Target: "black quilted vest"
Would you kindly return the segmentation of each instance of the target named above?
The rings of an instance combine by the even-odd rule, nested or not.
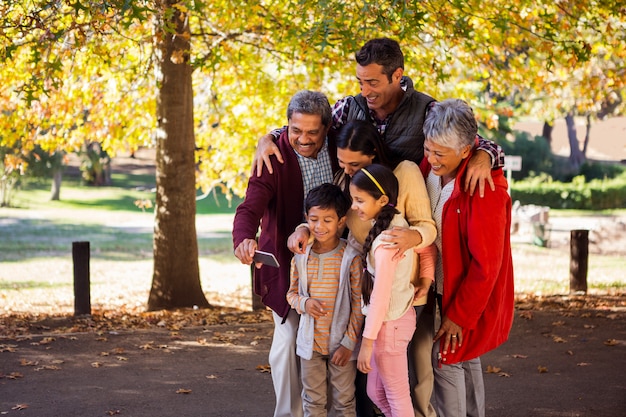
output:
[[[419,165],[424,155],[423,145],[425,138],[423,132],[423,124],[429,104],[435,101],[432,97],[417,91],[413,87],[410,78],[404,77],[407,84],[407,89],[398,107],[392,114],[382,138],[389,147],[391,163],[395,166],[403,160],[408,159]],[[349,109],[347,121],[358,120],[369,120],[375,124],[375,122],[371,116],[365,99],[360,93],[351,104]]]

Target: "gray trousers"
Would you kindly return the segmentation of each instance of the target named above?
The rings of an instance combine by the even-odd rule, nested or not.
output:
[[[470,360],[450,365],[442,364],[440,369],[438,365],[439,341],[433,344],[432,355],[432,364],[434,371],[435,382],[434,387],[433,403],[439,417],[485,417],[485,393],[480,357]]]
[[[356,360],[350,361],[344,366],[333,365],[329,356],[314,352],[311,360],[300,359],[303,386],[302,399],[305,417],[325,417],[327,413],[336,417],[356,417],[355,394]]]

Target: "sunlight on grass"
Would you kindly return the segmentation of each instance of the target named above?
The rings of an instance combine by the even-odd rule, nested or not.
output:
[[[79,181],[64,180],[61,189],[61,201],[50,201],[50,187],[48,183],[44,182],[27,183],[16,192],[13,202],[13,207],[27,209],[60,210],[79,210],[94,209],[112,211],[142,212],[142,209],[137,206],[136,201],[150,200],[154,206],[156,196],[154,192],[155,184],[154,176],[144,175],[112,174],[113,185],[99,187],[82,185]],[[197,213],[202,214],[234,213],[235,209],[242,199],[234,196],[230,202],[221,192],[216,190],[203,198],[196,201]],[[205,196],[201,190],[197,190],[197,197]],[[153,213],[152,210],[146,210],[147,213]]]
[[[526,293],[538,295],[565,294],[569,293],[570,275],[570,263],[569,252],[565,250],[553,250],[526,244],[513,244],[513,254],[515,285],[515,292],[520,293]],[[618,290],[623,291],[626,287],[626,277],[624,273],[625,261],[619,257],[594,254],[589,254],[587,282],[589,293],[612,293]]]
[[[550,212],[550,216],[559,217],[564,217],[587,216],[590,214],[588,210],[563,209],[556,210],[552,209]],[[593,214],[603,216],[622,216],[626,215],[626,208],[622,209],[610,209],[593,212]]]

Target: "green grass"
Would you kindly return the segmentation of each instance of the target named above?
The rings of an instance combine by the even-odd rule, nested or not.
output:
[[[22,218],[6,221],[2,228],[0,243],[0,260],[4,262],[13,262],[40,256],[53,256],[66,253],[74,241],[89,241],[91,249],[102,258],[123,260],[128,259],[144,258],[152,252],[152,230],[139,231],[135,230],[129,231],[127,229],[103,226],[99,221],[105,218],[104,214],[93,219],[94,223],[84,222],[70,223],[66,220],[32,219]]]
[[[550,216],[561,217],[572,217],[593,215],[612,216],[622,216],[626,215],[626,208],[622,209],[611,209],[596,211],[591,212],[586,210],[568,209],[550,209]]]
[[[100,187],[82,185],[79,179],[73,178],[64,178],[61,187],[61,201],[49,201],[50,195],[50,181],[27,181],[16,191],[12,206],[19,208],[47,208],[63,210],[69,210],[94,209],[108,211],[119,211],[138,212],[142,210],[134,203],[139,200],[151,200],[153,207],[155,203],[155,193],[151,190],[155,189],[155,178],[151,175],[134,175],[117,173],[112,175],[112,185]],[[233,213],[242,199],[234,196],[230,202],[222,192],[217,190],[204,198],[196,201],[196,214],[224,214]],[[204,194],[199,190],[196,195],[200,198]]]
[[[565,294],[569,292],[570,255],[568,249],[549,249],[528,244],[514,243],[512,247],[514,260],[515,292],[522,293],[541,295],[556,294]],[[623,273],[625,264],[623,257],[598,254],[589,254],[588,265],[587,283],[589,292],[611,293],[622,292],[626,289],[626,280]]]
[[[40,289],[54,289],[68,287],[72,287],[74,283],[52,283],[44,281],[37,281],[33,280],[29,281],[10,281],[0,280],[0,290],[4,291],[13,290]]]
[[[149,175],[114,174],[112,187],[93,187],[81,185],[77,179],[64,179],[61,191],[61,201],[49,201],[49,182],[32,182],[24,184],[15,197],[16,208],[0,208],[0,262],[18,269],[33,263],[40,265],[47,261],[71,262],[72,241],[90,241],[91,258],[108,263],[120,263],[125,267],[137,262],[150,262],[153,255],[153,236],[154,218],[153,209],[142,210],[135,205],[135,201],[150,199],[154,204],[154,178]],[[551,294],[568,292],[569,255],[566,250],[556,251],[523,244],[515,246],[516,289],[521,292]],[[232,254],[231,217],[241,199],[234,199],[230,205],[225,196],[218,191],[197,202],[197,219],[199,257],[224,266],[238,263]],[[616,256],[592,255],[589,261],[588,283],[590,290],[607,291],[622,291],[626,285],[623,277],[624,259]],[[46,271],[41,271],[41,282],[32,274],[18,281],[8,274],[0,278],[0,290],[32,288],[53,285],[46,280]],[[586,216],[594,213],[576,210],[550,210],[550,217]],[[600,212],[604,215],[626,215],[626,209]]]
[[[90,241],[90,250],[97,258],[111,260],[139,260],[152,257],[152,229],[146,226],[145,217],[140,226],[118,227],[101,224],[106,217],[106,211],[92,219],[93,223],[83,220],[71,223],[66,219],[56,220],[19,218],[5,219],[0,228],[0,262],[18,262],[29,258],[47,256],[58,256],[71,250],[73,241]],[[215,260],[226,260],[232,258],[232,240],[230,232],[226,230],[208,233],[198,232],[198,247],[200,255],[210,256]],[[202,221],[207,215],[199,215],[197,221]]]
[[[112,186],[98,187],[82,185],[77,178],[64,178],[61,189],[61,201],[50,201],[50,181],[26,181],[15,194],[13,208],[0,209],[0,262],[16,262],[37,257],[66,254],[74,241],[89,241],[92,254],[100,259],[117,260],[137,260],[151,258],[153,249],[153,207],[144,211],[134,203],[139,200],[149,200],[155,205],[154,177],[149,175],[112,174]],[[221,229],[210,233],[198,232],[198,246],[200,255],[210,256],[213,260],[225,262],[232,260],[232,238],[230,232],[230,224],[226,223]],[[210,216],[222,214],[233,214],[241,199],[234,198],[230,205],[225,195],[217,191],[197,201],[197,224],[204,224]],[[37,218],[29,218],[28,213],[43,210],[51,215]]]

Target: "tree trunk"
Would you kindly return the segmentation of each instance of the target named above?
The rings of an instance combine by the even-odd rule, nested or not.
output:
[[[586,129],[583,147],[582,152],[583,156],[586,158],[586,154],[590,137],[591,125],[591,116],[589,113],[586,117]]]
[[[54,168],[52,172],[53,178],[51,188],[51,194],[50,201],[60,201],[60,191],[62,182],[62,178],[63,166],[59,166]]]
[[[569,155],[570,166],[574,171],[578,171],[580,167],[585,160],[585,156],[581,151],[579,146],[573,113],[570,112],[565,118],[567,127],[567,131],[570,148],[570,157]]]
[[[547,121],[545,121],[543,125],[542,133],[542,137],[544,137],[550,146],[552,143],[552,134],[554,126],[553,124]]]
[[[208,302],[201,288],[199,271],[197,238],[195,225],[196,205],[193,110],[192,71],[189,60],[190,51],[188,17],[178,8],[172,7],[178,0],[155,1],[159,17],[155,24],[155,34],[157,97],[156,197],[154,237],[154,274],[148,304],[148,310],[168,309],[182,307],[209,307]]]

